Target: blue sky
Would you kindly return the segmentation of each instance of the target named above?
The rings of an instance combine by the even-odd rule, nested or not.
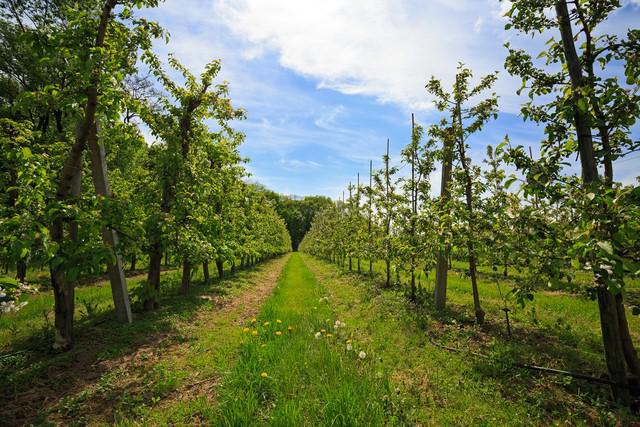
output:
[[[409,141],[411,112],[424,127],[438,120],[439,116],[423,86],[433,74],[450,87],[458,62],[462,61],[474,70],[476,77],[501,69],[506,54],[503,44],[507,41],[537,53],[550,36],[532,39],[505,32],[503,14],[509,4],[495,0],[322,0],[167,0],[158,8],[144,12],[147,17],[157,20],[172,35],[169,44],[158,42],[155,48],[162,57],[173,52],[181,62],[198,74],[211,59],[222,59],[221,78],[229,80],[234,104],[247,110],[247,119],[234,125],[247,135],[240,152],[251,160],[247,165],[253,179],[283,194],[340,196],[349,181],[355,181],[357,172],[367,176],[370,158],[379,167],[387,138],[391,139],[392,159],[399,162],[399,151]],[[507,133],[513,143],[537,147],[541,131],[517,116],[520,100],[514,93],[520,82],[502,72],[495,88],[500,98],[500,117],[470,142],[473,162],[481,163],[487,144],[498,144]],[[627,0],[606,26],[613,32],[621,32],[640,23],[640,0]],[[616,179],[630,184],[639,173],[640,160],[621,161],[616,168]],[[433,187],[439,189],[439,173],[433,174]]]

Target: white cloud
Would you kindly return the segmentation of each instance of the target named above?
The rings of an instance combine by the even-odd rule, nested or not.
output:
[[[389,0],[325,0],[321,2],[312,0],[289,1],[285,0],[216,0],[216,9],[223,20],[234,33],[250,43],[250,56],[270,50],[276,52],[281,65],[301,74],[316,79],[319,87],[333,89],[346,94],[372,95],[382,102],[394,102],[411,109],[427,109],[431,104],[423,87],[432,74],[449,83],[458,62],[466,62],[479,76],[501,68],[506,53],[502,47],[505,35],[501,16],[505,9],[504,3],[493,0],[432,1],[424,2]],[[507,80],[508,92],[512,92],[512,85]]]

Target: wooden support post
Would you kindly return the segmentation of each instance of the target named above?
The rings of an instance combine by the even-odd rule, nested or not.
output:
[[[105,226],[102,231],[102,238],[105,245],[113,251],[114,255],[114,262],[107,265],[111,286],[113,300],[118,321],[125,323],[131,323],[133,319],[128,294],[122,259],[120,255],[117,251],[118,242],[118,233],[112,228]],[[99,142],[97,125],[95,121],[89,133],[87,142],[91,160],[94,187],[97,194],[104,197],[111,197],[111,193],[108,178],[108,173],[105,155],[104,146]]]

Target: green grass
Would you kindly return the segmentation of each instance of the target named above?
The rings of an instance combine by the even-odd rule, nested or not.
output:
[[[6,424],[123,425],[167,425],[276,426],[319,425],[349,426],[404,425],[627,425],[640,421],[624,409],[611,406],[604,387],[565,377],[543,375],[513,367],[513,360],[597,375],[605,372],[596,304],[582,295],[543,291],[523,310],[510,303],[513,337],[506,336],[502,298],[490,275],[482,275],[479,290],[488,321],[482,326],[474,325],[470,280],[454,270],[449,273],[448,310],[436,313],[429,304],[408,304],[404,288],[380,289],[380,274],[372,279],[345,271],[304,254],[293,253],[285,264],[284,257],[204,287],[198,276],[190,295],[179,295],[179,272],[163,274],[162,309],[154,313],[136,313],[136,321],[127,327],[113,321],[111,297],[107,281],[78,287],[78,299],[91,301],[91,316],[80,302],[77,309],[76,348],[65,354],[48,352],[51,331],[40,311],[50,309],[51,296],[46,292],[32,298],[25,310],[0,322],[3,352],[28,351],[0,360],[1,418]],[[432,344],[435,342],[488,355],[486,360],[467,353],[452,353]],[[639,342],[640,320],[629,318],[635,341]],[[423,291],[429,295],[434,283],[420,279]],[[143,277],[128,280],[133,289]],[[512,284],[504,281],[501,292],[507,292]],[[334,330],[336,319],[347,325]],[[376,273],[383,271],[382,263],[376,263]]]
[[[275,260],[238,273],[221,281],[215,280],[206,287],[196,275],[192,292],[185,296],[179,294],[180,273],[170,272],[162,275],[161,309],[151,313],[135,313],[135,322],[130,325],[122,325],[113,320],[109,282],[102,282],[78,288],[78,296],[89,298],[100,307],[92,318],[83,318],[79,309],[76,314],[80,319],[75,328],[76,344],[71,351],[61,354],[51,353],[48,349],[51,342],[51,331],[38,311],[40,307],[50,309],[51,296],[43,293],[32,299],[25,309],[0,326],[0,333],[8,339],[2,343],[6,352],[27,351],[0,360],[0,400],[4,402],[0,409],[1,424],[13,425],[54,423],[72,425],[115,423],[121,420],[143,420],[150,413],[164,411],[168,417],[180,412],[182,406],[208,399],[207,395],[197,392],[217,382],[236,357],[243,333],[234,324],[242,322],[247,308],[241,305],[219,308],[223,301],[232,301],[252,292],[255,285],[273,270],[279,271],[283,262]],[[212,380],[194,388],[190,386],[203,380]],[[8,331],[9,327],[20,331],[15,335]]]
[[[403,289],[380,290],[380,274],[372,282],[365,278],[305,255],[304,259],[332,295],[336,308],[346,320],[360,331],[361,336],[385,362],[395,387],[399,387],[402,395],[413,397],[413,418],[427,424],[498,425],[546,425],[565,422],[574,425],[630,423],[639,421],[623,409],[609,407],[606,388],[565,377],[543,376],[513,367],[510,363],[515,360],[598,375],[605,372],[596,303],[580,296],[553,292],[541,292],[527,309],[511,312],[515,335],[510,340],[506,335],[502,302],[495,284],[480,279],[480,291],[483,307],[487,312],[487,324],[481,327],[473,324],[472,298],[469,279],[450,271],[447,294],[449,309],[443,313],[435,312],[429,304],[421,307],[407,304]],[[452,353],[432,345],[430,337],[443,344],[488,355],[489,361],[461,353]],[[638,317],[629,319],[636,343],[640,341]],[[383,264],[376,262],[375,271],[383,272]],[[432,289],[433,283],[427,283],[425,288]]]
[[[248,334],[241,351],[241,356],[230,377],[221,390],[219,407],[215,418],[210,421],[214,425],[242,426],[259,425],[295,426],[300,425],[379,425],[402,424],[402,414],[390,410],[393,404],[389,382],[383,372],[375,372],[377,365],[374,354],[368,353],[365,359],[360,359],[355,351],[370,351],[368,347],[356,341],[351,344],[355,348],[347,352],[346,340],[350,338],[353,328],[333,328],[336,318],[331,306],[323,299],[326,295],[325,291],[305,265],[298,253],[291,257],[273,295],[262,308],[255,329],[259,333],[256,337]],[[284,332],[280,337],[275,334],[276,329]],[[315,338],[315,333],[320,333],[320,338]],[[288,332],[289,325],[294,331]]]

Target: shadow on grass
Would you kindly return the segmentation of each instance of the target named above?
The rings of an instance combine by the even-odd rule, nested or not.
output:
[[[0,425],[24,425],[46,423],[46,418],[53,409],[67,420],[82,416],[78,412],[83,403],[98,391],[103,412],[113,413],[116,405],[127,404],[134,406],[151,400],[151,396],[144,395],[150,386],[139,381],[151,378],[155,394],[169,393],[175,389],[170,386],[176,379],[158,378],[162,373],[147,372],[144,378],[115,387],[107,382],[117,382],[118,378],[109,378],[110,372],[116,373],[140,352],[145,352],[144,358],[152,358],[164,349],[190,339],[181,335],[176,327],[177,322],[190,320],[197,311],[207,306],[215,308],[221,297],[228,295],[236,279],[260,270],[262,265],[240,270],[233,276],[226,276],[222,279],[213,279],[207,284],[196,280],[189,295],[179,295],[179,274],[175,272],[162,275],[162,293],[159,310],[152,312],[141,312],[134,309],[134,322],[128,326],[114,320],[112,311],[100,313],[90,319],[75,322],[75,347],[66,353],[56,353],[50,350],[53,335],[50,328],[35,330],[31,335],[13,342],[7,356],[0,357]],[[158,389],[164,384],[166,390]]]
[[[508,335],[504,313],[500,304],[483,301],[483,307],[487,312],[487,319],[483,325],[476,324],[472,307],[449,302],[444,310],[436,310],[430,290],[420,289],[414,302],[410,300],[407,286],[396,285],[389,288],[384,287],[384,275],[376,274],[372,277],[342,270],[336,274],[360,286],[364,286],[371,295],[389,295],[388,302],[394,301],[390,294],[397,296],[401,293],[407,298],[397,307],[398,313],[413,322],[435,342],[462,350],[458,355],[467,358],[471,372],[480,378],[490,378],[497,383],[502,394],[515,400],[525,398],[533,404],[546,407],[545,412],[565,413],[568,417],[566,403],[578,397],[591,405],[608,405],[609,387],[563,376],[536,373],[516,366],[514,364],[530,364],[577,372],[596,377],[604,377],[606,372],[600,337],[571,327],[571,320],[558,318],[556,322],[535,323],[522,318],[511,317],[512,335]],[[548,400],[550,395],[558,395],[557,399]],[[482,354],[486,357],[480,357],[472,353]]]

